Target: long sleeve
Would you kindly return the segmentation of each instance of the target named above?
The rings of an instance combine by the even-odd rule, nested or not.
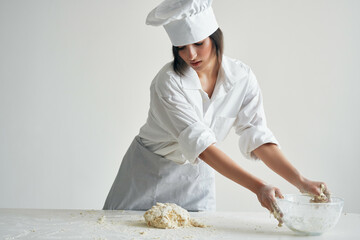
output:
[[[260,146],[266,143],[274,143],[280,145],[271,131],[267,126],[265,114],[263,106],[262,94],[255,76],[250,69],[249,74],[249,82],[245,98],[236,119],[235,128],[236,134],[240,135],[239,142],[239,147],[242,153],[246,158],[251,159],[257,160],[257,157],[251,152]]]

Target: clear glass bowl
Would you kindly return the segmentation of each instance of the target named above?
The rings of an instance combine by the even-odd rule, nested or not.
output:
[[[307,195],[291,194],[285,194],[283,199],[276,198],[279,207],[283,214],[283,221],[286,226],[292,230],[301,234],[308,235],[319,235],[328,230],[334,227],[337,223],[340,217],[344,203],[343,199],[336,197],[331,197],[331,201],[328,203],[311,203],[310,200],[312,197]]]

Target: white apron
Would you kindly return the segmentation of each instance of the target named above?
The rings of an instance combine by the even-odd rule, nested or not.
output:
[[[178,164],[170,160],[164,158],[148,150],[143,144],[140,137],[136,136],[125,155],[122,161],[119,171],[105,202],[103,209],[108,210],[122,209],[125,210],[149,210],[156,202],[169,203],[174,203],[189,211],[215,211],[216,206],[215,197],[215,185],[214,170],[203,161],[196,165],[190,164]]]

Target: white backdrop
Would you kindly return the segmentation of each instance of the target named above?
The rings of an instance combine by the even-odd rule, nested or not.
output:
[[[162,0],[131,1],[107,0],[54,0],[0,0],[0,208],[34,208],[101,209],[118,170],[122,158],[132,140],[146,120],[149,103],[149,87],[151,81],[159,69],[171,59],[171,45],[164,29],[145,25],[146,14]],[[360,1],[264,0],[215,0],[213,6],[218,22],[224,33],[226,55],[240,60],[251,66],[257,77],[264,96],[264,104],[269,126],[279,140],[285,155],[308,178],[325,181],[333,194],[345,198],[345,211],[359,213],[360,151],[359,142],[360,126],[360,64]],[[252,193],[217,174],[217,206],[219,211],[264,211]],[[232,132],[220,147],[246,169],[261,178],[281,188],[283,193],[296,193],[296,189],[265,167],[263,163],[245,160],[237,146],[237,136]]]

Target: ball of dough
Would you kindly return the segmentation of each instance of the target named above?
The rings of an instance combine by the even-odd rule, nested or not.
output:
[[[152,207],[152,208],[145,212],[144,217],[146,222],[148,226],[151,226],[157,228],[174,228],[191,226],[200,227],[204,227],[204,225],[196,222],[190,218],[188,211],[175,204],[171,203],[158,203]]]

